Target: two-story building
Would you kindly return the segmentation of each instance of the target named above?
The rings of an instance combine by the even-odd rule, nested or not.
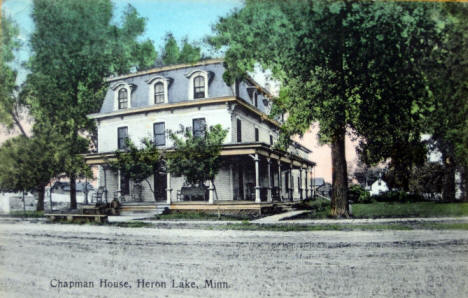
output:
[[[308,159],[310,150],[294,142],[287,152],[276,150],[272,147],[278,139],[281,119],[273,119],[269,117],[272,105],[272,95],[250,78],[228,86],[223,79],[224,68],[222,59],[212,59],[193,64],[172,65],[110,78],[108,80],[110,85],[99,113],[88,116],[96,121],[98,132],[98,152],[86,155],[87,164],[99,166],[99,185],[105,188],[110,199],[117,193],[123,201],[164,202],[175,208],[188,198],[184,194],[184,177],[172,177],[169,173],[155,173],[150,182],[155,196],[147,184],[136,185],[118,173],[113,172],[106,165],[106,161],[113,158],[115,150],[124,149],[126,137],[130,139],[136,144],[141,145],[142,138],[150,138],[161,150],[169,150],[172,145],[167,131],[177,131],[181,126],[192,129],[194,135],[199,134],[204,127],[219,124],[228,130],[221,152],[223,166],[214,181],[214,185],[207,185],[207,199],[195,204],[218,204],[239,201],[258,204],[270,203],[274,200],[301,200],[311,195],[311,169],[316,164]]]

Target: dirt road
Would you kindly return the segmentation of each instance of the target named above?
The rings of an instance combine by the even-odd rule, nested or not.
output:
[[[0,225],[0,297],[247,297],[269,296],[274,297],[330,297],[334,296],[385,297],[419,296],[454,297],[466,297],[468,290],[468,233],[464,231],[447,231],[313,232],[215,231],[179,229],[123,228],[104,226],[88,226],[14,222],[2,221]]]

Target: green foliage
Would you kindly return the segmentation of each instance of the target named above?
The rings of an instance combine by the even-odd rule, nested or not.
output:
[[[120,174],[132,180],[136,183],[140,183],[146,181],[151,188],[151,184],[147,179],[155,173],[160,171],[163,165],[161,152],[147,139],[143,140],[143,147],[139,148],[127,138],[126,143],[127,147],[125,151],[115,151],[116,161],[109,162],[112,170],[116,172],[120,169]]]
[[[370,1],[357,2],[345,1],[256,1],[252,0],[226,18],[221,18],[214,28],[216,35],[208,41],[219,50],[228,46],[225,57],[227,68],[224,78],[229,84],[242,77],[258,63],[265,69],[271,69],[273,77],[281,82],[280,96],[275,102],[277,111],[287,111],[289,116],[281,131],[288,136],[305,133],[314,121],[319,121],[321,138],[332,144],[334,177],[332,203],[339,203],[341,209],[346,205],[346,170],[344,153],[344,136],[347,129],[351,129],[362,138],[361,151],[369,162],[373,163],[389,158],[396,159],[411,145],[416,144],[415,152],[404,158],[404,163],[416,156],[420,157],[419,142],[423,115],[427,112],[425,104],[429,97],[427,80],[420,67],[426,60],[439,37],[436,33],[436,23],[432,21],[430,6],[435,4]]]
[[[369,203],[372,201],[371,198],[370,193],[367,191],[361,186],[357,184],[355,185],[350,186],[348,193],[348,199],[354,203]]]
[[[15,52],[19,50],[21,43],[18,37],[19,31],[17,24],[9,17],[4,15],[1,21],[0,36],[0,118],[0,123],[4,125],[9,129],[12,129],[15,124],[22,130],[20,122],[19,124],[21,104],[17,94],[18,88],[16,84],[17,71],[11,67],[11,63],[14,60]]]
[[[397,217],[426,217],[459,216],[468,216],[468,203],[446,203],[424,202],[399,203],[395,202],[393,203],[385,202],[377,202],[370,204],[352,204],[353,216],[359,218],[374,218]]]
[[[35,0],[32,15],[35,28],[30,41],[32,56],[29,65],[31,72],[28,76],[22,95],[25,99],[35,120],[35,126],[42,125],[62,136],[56,146],[66,149],[66,154],[61,154],[64,170],[70,177],[72,185],[77,174],[86,168],[83,159],[79,154],[87,152],[89,147],[88,141],[79,135],[84,132],[95,134],[95,122],[85,116],[99,110],[108,86],[104,78],[116,73],[127,73],[133,68],[142,69],[152,65],[156,56],[153,46],[150,41],[139,42],[138,38],[144,31],[145,21],[130,4],[124,12],[120,26],[111,24],[113,7],[109,0],[86,0],[82,1],[66,0],[51,1],[47,0]],[[76,205],[75,192],[71,191],[71,205],[74,209]]]
[[[442,164],[438,163],[425,163],[424,165],[419,167],[415,167],[412,171],[411,175],[409,188],[412,193],[416,193],[421,194],[426,193],[433,194],[442,193],[443,186],[443,182],[444,168]]]
[[[63,166],[60,162],[60,157],[57,153],[58,149],[54,147],[55,139],[61,137],[51,131],[49,134],[39,135],[35,135],[31,138],[27,138],[23,136],[16,137],[8,140],[0,147],[0,180],[0,189],[4,191],[13,191],[11,192],[38,190],[48,184],[52,178],[58,174],[63,170]]]
[[[161,57],[163,65],[168,65],[182,63],[194,63],[199,61],[202,59],[201,48],[192,44],[190,44],[187,38],[183,39],[180,47],[177,42],[172,33],[168,33],[165,38],[165,43]]]
[[[220,152],[224,140],[227,134],[228,130],[221,127],[221,125],[210,126],[201,137],[193,136],[190,130],[186,129],[183,133],[183,138],[179,137],[176,133],[170,133],[170,137],[174,144],[174,151],[167,154],[167,163],[168,171],[175,176],[184,176],[187,183],[192,184],[201,184],[208,180],[213,181],[221,166]]]

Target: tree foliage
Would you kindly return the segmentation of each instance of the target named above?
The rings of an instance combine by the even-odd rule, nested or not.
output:
[[[120,170],[120,174],[138,184],[144,181],[146,181],[154,196],[154,191],[148,178],[161,170],[164,164],[162,158],[163,156],[156,146],[147,139],[143,140],[143,147],[139,148],[132,142],[128,138],[126,141],[126,151],[115,151],[116,161],[109,162],[112,170],[116,172]]]
[[[420,69],[421,64],[434,45],[435,26],[431,20],[427,4],[374,1],[353,2],[349,1],[279,1],[246,1],[246,5],[225,18],[221,18],[214,28],[216,35],[208,40],[217,48],[227,47],[225,58],[227,70],[223,78],[230,83],[253,70],[257,62],[265,69],[270,69],[274,78],[281,82],[280,96],[275,102],[277,110],[287,111],[289,116],[282,130],[287,136],[305,132],[313,122],[318,121],[320,125],[320,135],[332,146],[333,180],[332,215],[347,216],[347,179],[344,140],[347,129],[351,129],[364,140],[364,152],[372,151],[373,162],[390,157],[399,143],[410,144],[419,138],[420,117],[426,112],[424,102],[427,98],[427,81]],[[371,150],[380,147],[383,151]]]
[[[202,59],[201,48],[195,45],[190,43],[187,38],[183,39],[180,46],[177,42],[172,33],[168,33],[165,38],[165,42],[162,53],[161,58],[163,64],[168,65],[182,63],[193,63],[197,62]]]
[[[21,43],[18,37],[19,33],[18,25],[8,16],[4,16],[0,22],[1,26],[0,31],[0,40],[1,44],[0,51],[0,123],[11,129],[15,126],[19,128],[23,135],[27,136],[21,124],[21,115],[22,105],[18,96],[18,87],[16,83],[17,71],[11,66],[15,58],[15,53],[20,49]]]
[[[138,37],[144,32],[145,20],[138,16],[135,9],[129,5],[125,11],[120,25],[111,24],[113,6],[109,0],[85,1],[63,0],[54,1],[44,0],[35,0],[32,13],[35,29],[30,40],[32,55],[29,65],[31,71],[23,92],[36,123],[41,123],[60,134],[62,138],[60,142],[67,144],[68,154],[64,155],[65,172],[69,175],[71,183],[70,200],[72,208],[76,208],[75,178],[78,172],[86,168],[79,154],[87,152],[89,146],[88,141],[79,135],[85,132],[95,134],[95,123],[85,115],[97,112],[101,106],[107,86],[105,78],[112,74],[129,72],[131,68],[142,69],[152,64],[156,55],[151,41],[138,42]]]
[[[167,168],[170,173],[176,176],[183,176],[188,184],[202,184],[208,180],[212,182],[222,166],[220,158],[220,152],[224,140],[227,134],[228,130],[221,127],[221,125],[215,125],[206,130],[202,137],[194,136],[189,129],[179,132],[184,134],[182,138],[175,133],[170,133],[170,137],[174,144],[174,151],[167,154]]]
[[[452,201],[455,197],[455,169],[461,169],[463,173],[468,171],[468,144],[467,139],[468,125],[468,25],[465,21],[468,17],[468,5],[464,3],[445,3],[435,16],[441,31],[441,41],[430,55],[430,63],[426,71],[430,84],[434,109],[428,118],[426,124],[431,135],[432,148],[441,152],[444,165],[444,180],[443,199]],[[468,178],[465,174],[465,183],[468,187]]]
[[[1,191],[10,191],[14,192],[23,191],[38,191],[39,195],[37,207],[38,212],[44,209],[44,198],[45,186],[49,183],[52,178],[57,176],[63,169],[60,152],[64,152],[55,146],[61,136],[51,131],[45,134],[38,134],[37,132],[31,137],[20,136],[7,140],[0,148],[0,185]]]

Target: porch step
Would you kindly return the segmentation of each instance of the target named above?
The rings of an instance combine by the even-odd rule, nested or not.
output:
[[[120,210],[120,215],[125,216],[140,216],[143,218],[154,217],[155,215],[159,215],[164,213],[165,211],[169,209],[169,205],[165,204],[160,204],[156,205],[134,206],[122,206]]]

